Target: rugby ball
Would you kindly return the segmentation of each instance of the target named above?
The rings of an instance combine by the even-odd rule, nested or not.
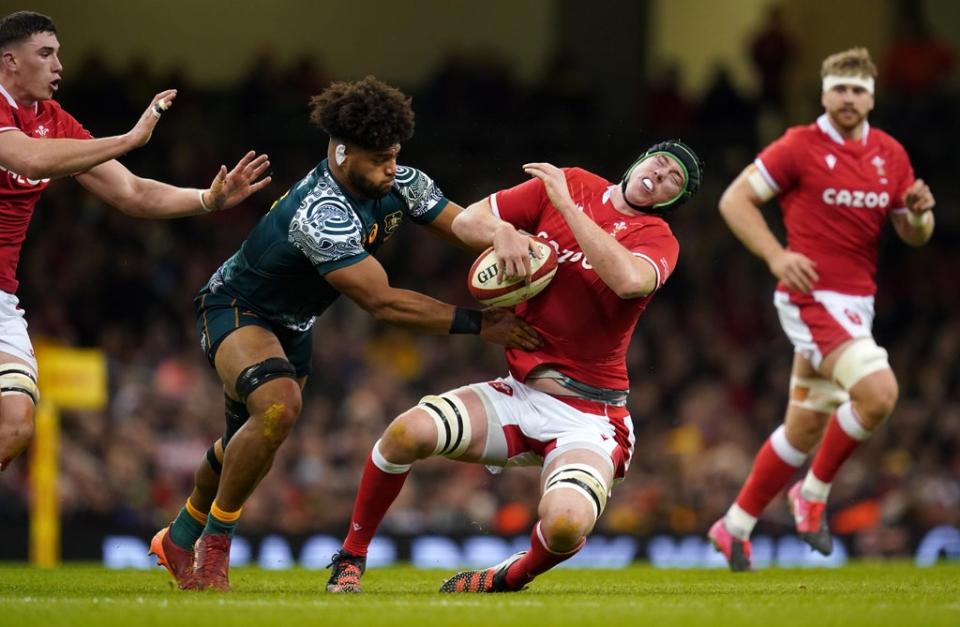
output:
[[[523,277],[498,283],[497,279],[499,260],[492,246],[479,255],[471,267],[468,277],[468,289],[477,300],[485,305],[493,307],[510,307],[534,297],[547,287],[557,271],[557,256],[553,247],[544,240],[534,239],[541,256],[537,258],[531,252],[530,257],[532,273],[531,281],[528,285]]]

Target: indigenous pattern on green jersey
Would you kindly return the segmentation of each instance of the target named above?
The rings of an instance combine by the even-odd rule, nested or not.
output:
[[[415,168],[399,166],[393,186],[386,196],[373,200],[354,197],[335,180],[325,160],[278,200],[251,232],[239,250],[216,271],[200,293],[228,294],[258,315],[292,330],[305,331],[311,328],[316,318],[334,302],[340,294],[323,278],[327,273],[357,263],[376,251],[399,227],[405,216],[422,225],[433,221],[449,202],[430,177]]]

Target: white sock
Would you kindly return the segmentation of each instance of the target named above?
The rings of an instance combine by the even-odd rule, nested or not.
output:
[[[371,452],[371,457],[375,466],[382,471],[389,474],[401,474],[410,470],[413,465],[396,464],[388,461],[380,452],[380,439],[375,444]]]
[[[801,486],[801,496],[810,501],[827,502],[832,483],[821,482],[815,475],[812,470],[808,470]]]
[[[724,517],[724,525],[729,533],[733,536],[741,540],[748,540],[757,522],[757,517],[751,515],[735,503],[733,503]]]
[[[770,443],[775,453],[786,463],[797,468],[801,467],[807,460],[808,454],[795,448],[789,441],[786,435],[786,425],[781,425],[770,435]]]
[[[836,415],[836,420],[843,431],[853,439],[859,441],[863,441],[867,439],[872,435],[872,431],[866,428],[863,424],[862,420],[853,406],[852,402],[848,401],[837,408]]]

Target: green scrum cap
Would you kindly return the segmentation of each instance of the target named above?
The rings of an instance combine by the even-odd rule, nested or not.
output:
[[[621,182],[624,200],[631,208],[648,213],[666,214],[682,204],[689,198],[696,194],[701,184],[704,163],[689,146],[679,140],[666,140],[652,146],[635,161],[626,171]],[[659,154],[664,154],[673,158],[679,163],[684,174],[684,183],[680,191],[674,198],[650,207],[639,206],[632,203],[626,198],[626,189],[629,178],[636,167],[646,160]]]

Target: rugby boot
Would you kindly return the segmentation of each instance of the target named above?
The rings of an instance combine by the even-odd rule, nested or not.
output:
[[[522,557],[527,551],[522,551],[512,555],[502,562],[489,568],[458,573],[444,582],[439,591],[443,593],[459,593],[463,592],[474,593],[514,592],[520,590],[508,587],[506,583],[506,577],[509,567]]]
[[[751,545],[749,540],[742,540],[730,534],[721,518],[713,524],[708,533],[708,537],[716,549],[723,554],[732,572],[743,572],[751,570]]]
[[[193,577],[194,552],[180,547],[173,542],[170,533],[171,526],[167,526],[156,533],[151,541],[148,554],[157,557],[157,565],[164,567],[172,576],[179,587],[184,590]]]
[[[802,482],[797,482],[788,492],[787,503],[795,522],[795,526],[798,536],[814,550],[825,556],[831,555],[833,548],[833,539],[825,519],[825,513],[826,503],[808,500],[803,497],[801,492]]]
[[[228,576],[231,536],[224,534],[205,534],[197,542],[195,548],[194,574],[192,578],[183,588],[193,590],[212,590],[220,592],[227,592],[231,589]]]
[[[355,556],[341,549],[331,557],[331,563],[326,566],[333,569],[326,585],[327,592],[334,593],[362,593],[360,579],[365,571],[366,558],[361,556]]]

